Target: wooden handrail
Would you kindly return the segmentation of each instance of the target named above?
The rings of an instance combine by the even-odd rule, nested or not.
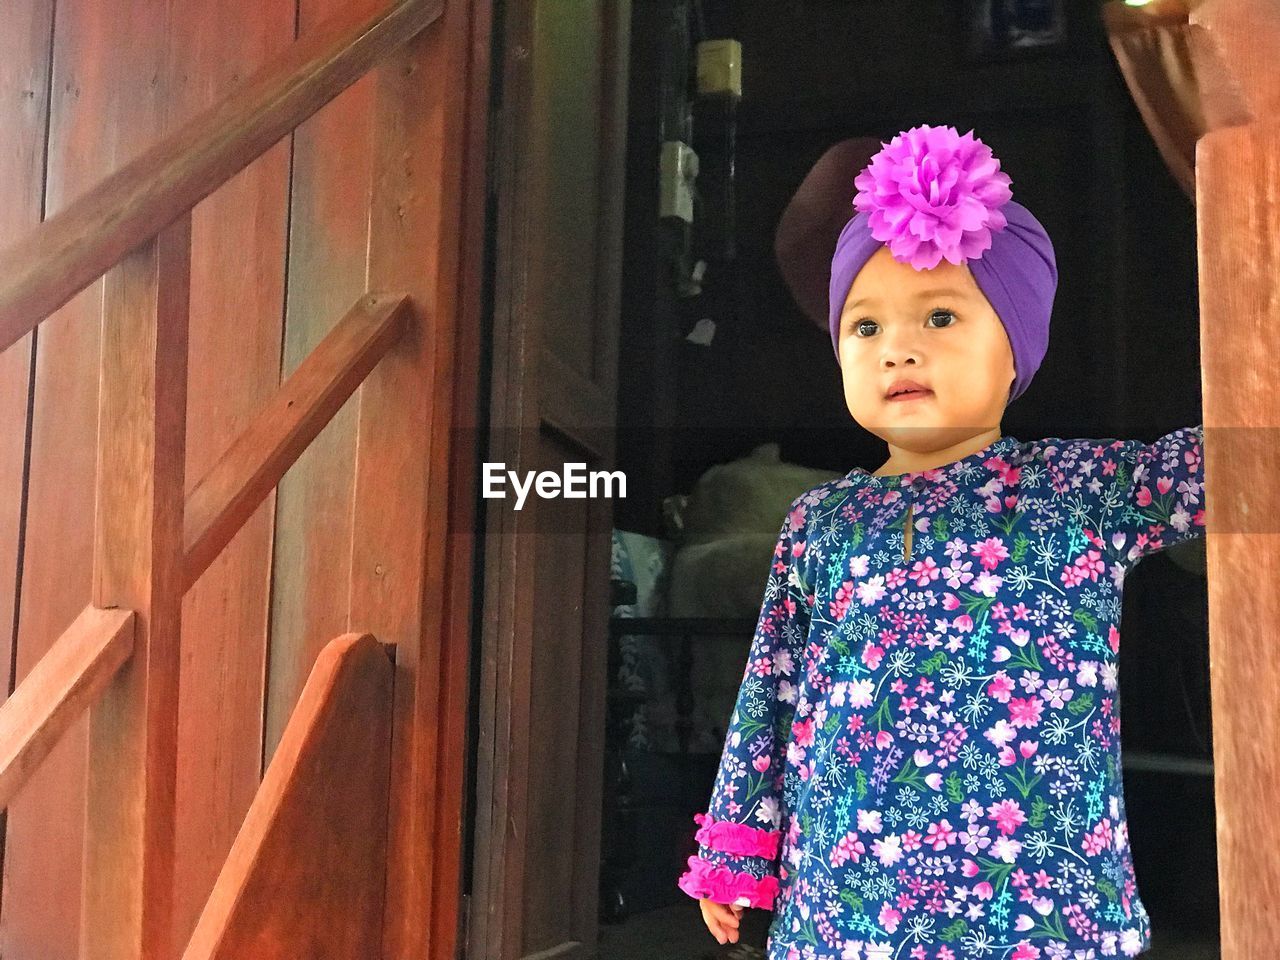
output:
[[[343,14],[323,22],[216,105],[198,115],[108,177],[0,255],[0,352],[8,348],[135,248],[175,221],[367,72],[386,53],[418,33],[441,16],[443,0],[404,0],[391,8],[355,22]]]
[[[395,648],[366,634],[348,633],[322,648],[185,950],[183,960],[293,960],[298,957],[381,958],[381,931],[391,754],[394,667],[391,658]]]
[[[372,181],[370,240],[407,245],[390,272],[372,255],[367,277],[379,289],[410,289],[430,300],[436,290],[419,265],[442,217],[418,172],[437,170],[416,155],[438,115],[416,116],[439,91],[420,84],[443,82],[444,61],[423,51],[438,38],[426,35],[387,64],[388,55],[442,16],[443,0],[389,0],[390,8],[373,15],[327,19],[218,104],[180,126],[0,254],[0,351],[8,348],[104,273],[99,368],[98,467],[91,606],[55,645],[0,712],[0,800],[8,801],[82,709],[90,705],[79,954],[87,960],[134,960],[173,956],[182,595],[416,318],[408,295],[380,293],[363,296],[191,493],[184,497],[192,208],[380,62],[379,103],[407,127],[379,151]],[[191,956],[378,956],[383,934],[391,779],[394,647],[355,633],[338,639],[320,656],[191,942]],[[396,471],[432,396],[425,377],[434,373],[426,339],[406,338],[407,359],[388,357],[392,371],[373,385],[378,411],[406,411],[404,431],[368,431],[401,442],[371,446]],[[149,139],[156,132],[147,109],[126,113],[123,135]],[[397,636],[414,634],[376,601],[364,605]],[[439,66],[430,77],[413,73],[419,62]],[[323,907],[344,903],[341,923]],[[417,528],[406,525],[405,543],[417,544]]]
[[[120,609],[99,609],[89,605],[54,643],[0,708],[0,810],[6,807],[67,730],[96,699],[129,656],[134,642],[134,612]]]
[[[267,405],[195,487],[187,499],[185,514],[185,589],[189,589],[236,534],[293,463],[342,406],[404,330],[411,303],[405,295],[366,294],[358,302],[292,374]]]

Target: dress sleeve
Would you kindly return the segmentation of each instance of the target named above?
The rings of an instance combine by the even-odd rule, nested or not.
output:
[[[797,699],[797,675],[806,638],[813,598],[804,574],[806,504],[797,497],[782,524],[765,587],[764,597],[729,727],[707,812],[696,814],[698,850],[679,879],[679,887],[690,896],[723,903],[771,909],[778,894],[782,832],[785,753]]]
[[[1150,443],[1137,440],[1091,441],[1070,441],[1051,466],[1064,490],[1077,492],[1087,539],[1109,555],[1133,561],[1205,534],[1205,500],[1203,454],[1203,425],[1179,428]],[[1071,451],[1070,444],[1082,445]]]

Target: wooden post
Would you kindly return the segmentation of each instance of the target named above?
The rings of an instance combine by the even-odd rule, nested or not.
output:
[[[383,945],[386,958],[452,955],[452,944],[431,942],[432,892],[442,869],[448,877],[458,864],[456,849],[433,849],[438,823],[460,821],[459,797],[436,782],[444,739],[454,732],[436,721],[459,677],[442,650],[450,605],[442,575],[447,539],[439,521],[448,513],[441,506],[450,489],[448,428],[452,407],[445,387],[456,332],[444,246],[455,233],[453,195],[446,194],[449,134],[442,127],[455,86],[447,81],[445,34],[437,25],[392,54],[376,69],[368,282],[376,288],[394,283],[411,294],[415,310],[405,334],[365,382],[361,390],[355,478],[349,630],[369,630],[397,647],[387,874]]]
[[[93,595],[95,606],[132,608],[137,614],[134,652],[90,714],[88,792],[80,953],[82,960],[172,960],[171,921],[174,865],[174,807],[181,606],[184,582],[183,524],[190,231],[189,214],[129,255],[105,278],[101,363]]]
[[[1280,345],[1275,309],[1280,289],[1280,118],[1208,133],[1198,144],[1196,165],[1208,526],[1207,556],[1221,944],[1223,960],[1273,956],[1280,950],[1280,914],[1274,899],[1280,888],[1280,830],[1273,815],[1280,781],[1280,675],[1274,638],[1280,619],[1280,596],[1273,586],[1280,577],[1280,495],[1275,473],[1280,411],[1273,372]]]
[[[474,512],[468,491],[474,490],[474,429],[482,288],[479,270],[484,223],[488,3],[457,0],[436,23],[389,56],[376,71],[368,273],[370,288],[406,290],[416,309],[408,330],[363,384],[360,398],[348,630],[368,630],[396,647],[395,703],[383,960],[455,956],[460,912],[470,607]]]
[[[1280,784],[1280,669],[1274,654],[1280,599],[1272,585],[1280,574],[1280,494],[1275,471],[1280,409],[1275,388],[1274,359],[1280,352],[1280,329],[1275,325],[1280,286],[1280,88],[1275,61],[1280,52],[1280,7],[1271,0],[1204,0],[1191,6],[1190,22],[1207,30],[1221,51],[1254,121],[1209,132],[1196,145],[1196,193],[1205,449],[1210,646],[1221,951],[1224,960],[1274,956],[1280,948],[1280,914],[1274,902],[1280,890],[1280,828],[1270,816]]]

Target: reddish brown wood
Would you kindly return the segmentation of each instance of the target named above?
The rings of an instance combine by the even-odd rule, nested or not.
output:
[[[190,216],[178,220],[106,275],[104,292],[93,598],[96,607],[124,606],[137,612],[135,652],[91,711],[81,955],[86,960],[167,960],[171,953],[181,601],[184,590],[183,525]]]
[[[0,708],[0,808],[5,807],[71,725],[92,704],[130,654],[134,638],[134,618],[131,610],[102,610],[87,606]]]
[[[1188,195],[1195,197],[1194,159],[1196,142],[1207,130],[1248,122],[1251,114],[1234,75],[1227,66],[1215,36],[1202,25],[1189,23],[1186,0],[1162,0],[1142,6],[1132,6],[1117,0],[1103,5],[1102,13],[1111,46],[1131,96],[1170,172]]]
[[[1280,74],[1273,65],[1280,52],[1280,8],[1268,0],[1207,0],[1192,5],[1190,19],[1213,35],[1257,119],[1249,125],[1210,132],[1196,146],[1197,236],[1199,275],[1208,524],[1209,630],[1212,690],[1221,947],[1224,960],[1274,955],[1280,943],[1280,916],[1267,906],[1280,888],[1280,862],[1274,854],[1280,834],[1273,817],[1258,817],[1258,811],[1272,809],[1280,781],[1280,700],[1274,695],[1280,676],[1273,648],[1280,607],[1275,590],[1262,588],[1280,574],[1280,550],[1273,535],[1278,497],[1274,477],[1277,405],[1271,361],[1280,345],[1273,319],[1280,286]],[[1268,695],[1240,699],[1241,689],[1267,691]]]
[[[192,103],[210,94],[210,76],[197,68],[218,58],[195,19],[184,15],[165,22],[175,27],[162,43],[151,43],[164,23],[149,20],[142,8],[127,4],[117,7],[107,4],[65,6],[58,19],[61,41],[58,74],[71,79],[53,95],[58,118],[50,141],[57,158],[49,169],[51,206],[56,208],[147,142],[140,115],[181,120]],[[93,513],[92,456],[97,417],[98,304],[102,289],[95,287],[63,308],[40,332],[52,347],[41,360],[32,458],[33,494],[29,524],[28,608],[24,613],[20,672],[41,653],[60,628],[59,611],[88,594],[86,518]],[[248,411],[258,409],[273,363],[272,330],[261,322],[261,308],[272,303],[271,278],[284,258],[271,255],[270,239],[284,219],[269,212],[269,198],[282,190],[285,150],[276,150],[274,171],[253,182],[252,171],[228,185],[229,201],[216,194],[194,214],[197,243],[192,283],[198,288],[202,269],[211,296],[205,309],[211,321],[192,330],[192,350],[207,399],[197,402],[193,382],[192,425],[204,443],[192,443],[186,459],[193,477],[203,474],[224,444],[244,427]],[[180,808],[185,794],[188,811],[174,815],[178,836],[197,848],[188,859],[193,876],[208,875],[238,800],[246,795],[244,772],[228,777],[228,767],[258,748],[253,736],[254,710],[243,710],[246,695],[261,696],[253,665],[263,662],[262,647],[238,643],[225,622],[253,640],[257,605],[265,595],[264,561],[269,557],[270,519],[264,510],[246,562],[227,564],[222,582],[213,568],[188,598],[187,611],[202,592],[205,606],[196,608],[202,634],[184,633],[183,679],[194,678],[192,704],[178,713],[191,761],[175,787]],[[44,960],[76,956],[79,867],[79,815],[83,810],[83,728],[76,728],[23,792],[35,799],[11,819],[4,923],[5,955],[38,955]],[[290,311],[294,319],[305,318],[331,297],[340,310],[341,286],[350,279],[354,298],[363,288],[365,264],[360,257],[369,241],[365,233],[367,208],[359,171],[369,171],[371,85],[363,97],[352,90],[346,108],[311,126],[317,133],[303,148],[299,171],[304,184],[292,204],[296,242],[290,254],[298,274]],[[442,856],[430,890],[446,907],[428,916],[425,910],[406,921],[423,929],[429,921],[440,934],[430,942],[443,944],[455,927],[465,719],[466,619],[445,613],[454,647],[440,659],[442,697],[418,720],[449,739],[437,744],[436,764],[449,778],[448,802],[437,803],[430,851]],[[304,493],[306,506],[319,508],[305,527],[303,571],[318,570],[309,595],[298,598],[308,608],[297,620],[308,633],[328,616],[347,616],[348,556],[340,549],[338,563],[314,560],[314,548],[324,545],[337,518],[339,544],[346,528],[329,507],[343,508],[334,494],[351,496],[354,424],[349,421],[339,458],[347,457],[347,471],[318,470],[311,476],[295,471],[306,486],[318,478],[325,494]],[[472,313],[462,315],[460,353],[443,376],[463,375],[462,395],[474,389],[479,311],[479,255],[466,264],[472,279]],[[450,67],[464,73],[470,56],[473,78],[485,76],[477,62],[487,55],[488,27],[466,36],[467,22],[454,18]],[[301,342],[323,333],[332,311],[315,322],[293,322],[287,370],[306,352]],[[483,130],[487,99],[481,92],[468,106],[481,129],[466,142],[475,171],[483,171]],[[461,590],[470,590],[467,549],[454,543],[448,569],[438,572]],[[439,499],[433,523],[443,532],[446,516],[465,518],[470,504],[461,488],[450,487],[448,496],[462,499],[446,505]],[[475,251],[483,214],[483,175],[479,173],[468,208]],[[432,800],[437,781],[419,769],[413,774],[417,795]],[[451,471],[469,470],[464,451],[436,449]],[[226,366],[201,362],[206,353],[196,342],[202,328],[206,341]],[[201,216],[210,235],[222,238],[201,257]],[[268,239],[258,248],[244,242],[250,223]],[[296,697],[296,690],[278,683],[276,705]],[[305,34],[317,9],[302,10],[301,23]],[[438,258],[447,265],[458,250],[445,247]],[[89,469],[76,474],[75,465],[89,452]],[[24,941],[14,936],[21,929],[41,935]],[[185,884],[179,874],[174,897],[181,901]],[[462,133],[455,114],[447,136]],[[420,208],[427,219],[439,215],[439,208]],[[296,661],[305,670],[311,663],[305,652]],[[175,910],[174,928],[182,938],[182,923]],[[407,191],[410,208],[417,204],[416,190]],[[115,49],[129,49],[128,58],[112,57]],[[450,417],[450,406],[442,403],[437,414]],[[455,177],[462,165],[461,156],[452,162]],[[250,733],[243,741],[233,737],[236,730]],[[214,429],[199,421],[203,409]],[[227,63],[228,72],[248,69]],[[69,763],[56,755],[69,749]],[[219,265],[231,274],[219,280]],[[348,149],[329,154],[336,144]]]
[[[356,401],[353,397],[334,417],[278,485],[265,729],[264,757],[270,758],[320,649],[334,636],[350,631],[349,602]],[[305,359],[341,316],[368,288],[369,207],[374,79],[370,73],[299,128],[294,138],[288,295],[283,342],[283,371],[287,376]],[[383,0],[300,0],[298,29],[304,37],[333,15],[368,15],[388,5]]]
[[[400,336],[409,310],[407,297],[397,294],[369,294],[361,298],[289,378],[246,431],[235,440],[226,453],[194,489],[188,500],[186,523],[186,584],[194,583],[290,467]],[[402,409],[394,408],[384,411],[389,420],[407,419]]]
[[[319,25],[220,103],[190,120],[122,169],[117,170],[19,244],[0,254],[0,350],[8,347],[148,237],[175,220],[367,72],[374,63],[439,17],[442,0],[404,0],[369,18],[341,14]]]
[[[1271,0],[1187,0],[1189,22],[1207,29],[1244,94],[1251,116],[1260,120],[1268,120],[1280,114],[1280,72],[1275,69],[1276,58],[1280,55],[1280,7]]]
[[[260,507],[184,598],[178,744],[180,759],[176,798],[174,944],[186,943],[260,782],[274,493]],[[193,219],[192,295],[189,351],[187,495],[278,390],[287,244],[288,186],[291,140],[288,136],[194,208]],[[253,71],[270,62],[294,41],[295,0],[208,3],[186,0],[175,7],[168,42],[171,59],[186,82],[170,84],[172,113],[182,119],[210,106]]]
[[[417,308],[413,330],[372,374],[361,392],[351,582],[351,623],[397,643],[396,718],[383,956],[391,959],[456,954],[465,787],[467,666],[470,628],[468,607],[443,599],[469,595],[475,426],[468,421],[475,403],[478,342],[484,196],[484,150],[487,46],[476,65],[475,4],[451,3],[439,30],[426,31],[390,57],[378,73],[368,282],[376,286],[410,290]]]
[[[452,254],[458,261],[454,302],[443,307],[454,315],[453,399],[449,498],[428,504],[433,523],[444,530],[444,598],[471,597],[475,591],[474,536],[479,520],[473,495],[482,436],[479,425],[483,335],[487,340],[488,282],[485,257],[490,166],[488,162],[494,14],[492,0],[472,0],[451,4],[445,24],[448,36],[450,89],[466,92],[465,109],[447,112],[446,143],[456,143],[460,171],[445,177],[447,188],[458,175],[461,212]],[[467,825],[462,818],[475,783],[467,762],[472,746],[470,691],[476,631],[470,610],[457,603],[442,604],[438,701],[433,705],[414,693],[415,729],[437,729],[436,761],[429,777],[415,764],[412,776],[400,775],[395,782],[396,804],[416,803],[422,797],[436,795],[436,815],[428,841],[407,831],[391,833],[388,869],[388,923],[384,925],[384,956],[390,960],[415,960],[428,949],[446,956],[465,954],[468,905],[460,882]],[[426,846],[436,867],[430,903],[425,909],[414,896],[415,887],[398,879],[412,876]],[[431,577],[435,568],[429,561],[427,575]],[[408,712],[398,703],[400,718]]]
[[[43,199],[44,145],[48,121],[48,80],[53,8],[52,0],[19,0],[6,6],[4,14],[5,28],[0,31],[0,89],[10,93],[0,100],[0,129],[4,129],[7,145],[0,153],[0,249],[29,232],[41,220]],[[15,620],[25,482],[27,423],[32,373],[33,337],[28,336],[0,355],[0,677],[0,698],[8,694],[16,641]],[[0,934],[0,953],[5,946]]]
[[[367,634],[347,634],[329,643],[321,652],[183,956],[184,960],[293,960],[305,956],[377,960],[380,956],[380,929],[383,894],[394,671],[389,659],[390,649]]]
[[[10,92],[0,100],[0,128],[5,130],[6,146],[0,153],[0,247],[25,235],[39,223],[44,205],[45,139],[49,123],[49,74],[54,8],[53,0],[16,0],[4,7],[4,29],[0,29],[0,89]],[[18,653],[19,580],[26,498],[27,443],[36,335],[31,333],[0,354],[0,621],[4,626],[4,641],[0,645],[1,692],[10,694],[9,676],[19,681],[56,635],[55,629],[42,638],[41,650]],[[0,956],[35,956],[38,931],[65,922],[63,904],[58,903],[60,850],[57,842],[41,853],[50,857],[50,870],[36,872],[37,850],[13,851],[12,838],[35,835],[37,823],[22,813],[38,808],[38,802],[19,809],[18,818],[0,819],[9,843],[0,898]],[[73,726],[45,770],[56,771],[83,740],[83,720]],[[36,772],[36,786],[26,794],[34,799],[42,794],[48,777]],[[50,960],[62,960],[57,952],[49,952]]]
[[[35,377],[16,669],[19,682],[91,599],[102,287],[96,283],[41,325],[36,340]],[[62,2],[57,12],[53,75],[51,98],[45,207],[51,214],[140,151],[149,140],[139,128],[124,126],[155,106],[157,90],[149,82],[157,67],[156,50],[148,41],[157,18],[143,16],[144,8],[124,0],[104,0],[91,4]],[[0,952],[6,956],[61,960],[79,960],[85,779],[85,720],[74,725],[8,808]],[[110,50],[129,50],[128,61],[104,55]]]
[[[1280,575],[1280,546],[1275,535],[1280,500],[1275,483],[1277,403],[1271,360],[1280,350],[1280,332],[1273,322],[1280,280],[1280,116],[1262,122],[1216,131],[1201,139],[1197,152],[1197,204],[1207,489],[1209,614],[1221,942],[1223,960],[1273,956],[1280,945],[1280,914],[1269,906],[1280,887],[1280,825],[1260,811],[1273,810],[1280,780],[1280,665],[1275,656],[1275,629],[1280,620],[1280,595],[1270,587]],[[1240,690],[1260,692],[1241,699]]]

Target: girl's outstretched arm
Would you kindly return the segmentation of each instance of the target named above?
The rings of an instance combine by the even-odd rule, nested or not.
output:
[[[1086,519],[1085,535],[1109,555],[1132,562],[1205,533],[1205,498],[1202,424],[1176,429],[1150,443],[1138,440],[1081,440],[1049,441],[1044,453],[1059,492],[1079,504]]]

